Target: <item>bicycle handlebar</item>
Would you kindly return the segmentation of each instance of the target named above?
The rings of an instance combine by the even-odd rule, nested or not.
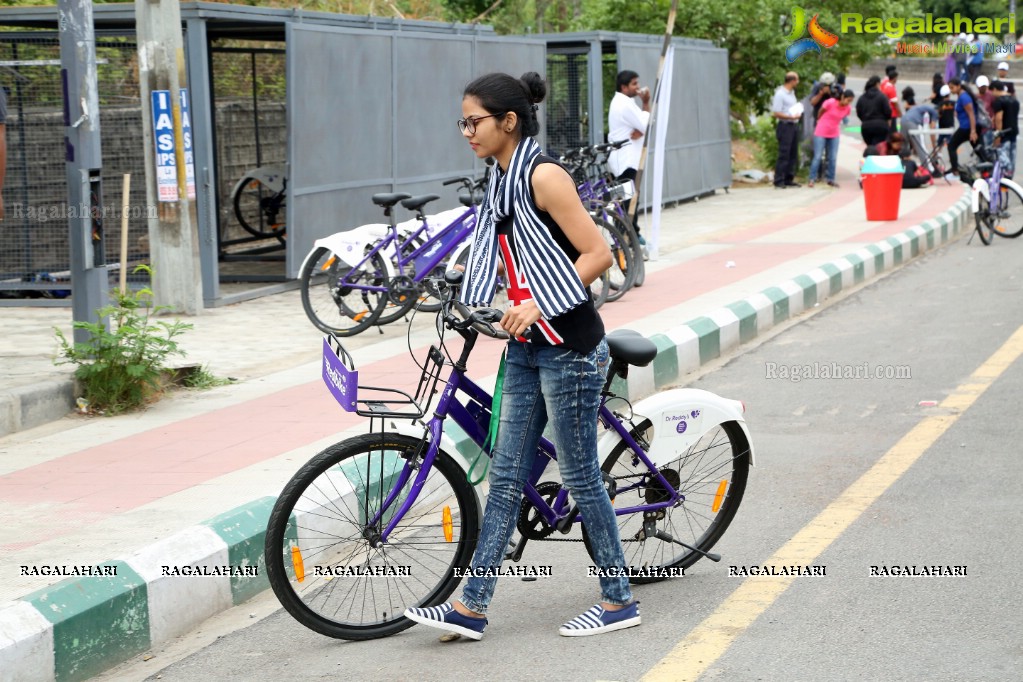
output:
[[[442,295],[442,302],[441,313],[444,323],[452,329],[461,333],[471,329],[486,336],[501,340],[506,340],[511,337],[507,332],[494,326],[504,315],[502,311],[491,308],[481,308],[473,311],[456,299],[456,295],[464,277],[464,273],[457,270],[448,270],[442,278],[432,278],[435,287]]]

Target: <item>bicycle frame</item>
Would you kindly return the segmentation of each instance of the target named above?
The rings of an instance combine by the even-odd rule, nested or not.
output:
[[[403,274],[403,267],[412,263],[416,274],[412,281],[419,282],[426,278],[440,263],[448,259],[450,255],[472,232],[476,223],[476,206],[469,207],[450,223],[426,239],[421,245],[406,256],[401,255],[404,248],[424,232],[429,233],[429,227],[425,218],[419,227],[403,240],[398,236],[396,225],[392,230],[390,239],[396,242],[396,262],[399,274]]]
[[[368,228],[380,226],[370,225],[352,230],[342,231],[316,241],[306,258],[310,258],[320,247],[326,248],[352,268],[351,272],[356,273],[378,253],[382,252],[389,280],[402,272],[401,267],[411,262],[415,263],[417,274],[413,281],[421,281],[455,249],[473,231],[475,224],[475,207],[470,207],[446,227],[430,237],[425,243],[406,257],[401,257],[401,248],[416,236],[429,229],[424,222],[412,235],[403,240],[398,236],[396,226],[384,225],[387,231],[382,239],[370,234]],[[387,282],[377,285],[349,281],[347,272],[338,283],[358,290],[388,292]],[[365,247],[376,240],[368,251]],[[389,253],[391,246],[395,254]],[[395,273],[396,262],[399,269]]]
[[[419,469],[408,495],[381,534],[381,542],[386,542],[389,535],[415,503],[429,475],[443,439],[443,423],[450,417],[489,458],[493,455],[486,445],[487,430],[482,421],[472,414],[467,406],[454,397],[460,392],[480,406],[480,413],[488,423],[492,399],[491,395],[465,375],[465,362],[475,342],[467,340],[460,360],[453,369],[442,393],[433,416],[426,424],[430,445],[418,468],[411,462],[406,462],[396,482],[370,523],[375,525],[389,510],[390,506],[412,476],[412,470]],[[664,490],[672,491],[670,499],[661,502],[614,509],[616,516],[659,510],[679,504],[685,500],[664,477],[641,446],[633,439],[628,429],[606,405],[607,399],[614,396],[607,391],[610,381],[607,381],[598,413],[602,422],[621,441],[625,442],[632,452],[648,469],[650,478],[655,478]],[[525,498],[530,501],[550,525],[555,526],[572,516],[572,522],[584,522],[582,515],[568,506],[568,489],[562,488],[551,505],[534,488],[551,460],[556,461],[555,444],[541,436],[537,455],[523,491]],[[624,492],[649,484],[645,479],[633,485],[618,490]]]

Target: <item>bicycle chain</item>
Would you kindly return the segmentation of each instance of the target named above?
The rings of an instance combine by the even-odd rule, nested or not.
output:
[[[556,542],[570,542],[581,543],[586,542],[581,538],[567,538],[549,537],[557,529],[551,528],[544,536],[530,537],[528,538],[533,541]],[[616,476],[611,476],[611,478],[617,481],[632,478],[641,478],[647,474],[644,473]],[[520,513],[520,521],[527,516],[529,509],[534,507],[525,500],[523,500],[523,507]],[[537,491],[540,492],[541,487],[552,484],[560,488],[560,484],[549,481],[537,485]],[[622,538],[621,543],[640,542],[644,541],[639,539],[628,539]],[[521,528],[519,530],[521,534]]]

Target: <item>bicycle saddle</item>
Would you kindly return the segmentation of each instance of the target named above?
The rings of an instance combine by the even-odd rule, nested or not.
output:
[[[608,333],[606,337],[611,357],[628,364],[642,367],[647,365],[656,357],[658,350],[654,343],[637,332],[625,328]]]
[[[372,200],[374,204],[389,208],[393,206],[402,200],[411,198],[411,195],[404,193],[380,193],[372,195]]]
[[[440,198],[439,195],[433,194],[428,194],[405,199],[401,201],[402,206],[410,210],[419,210],[428,203]]]
[[[982,173],[992,171],[994,167],[994,163],[990,162],[981,162],[976,165],[975,168],[978,173]]]

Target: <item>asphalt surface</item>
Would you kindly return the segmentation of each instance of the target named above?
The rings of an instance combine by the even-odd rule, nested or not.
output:
[[[492,604],[490,628],[481,642],[439,643],[436,632],[417,626],[391,638],[366,642],[335,641],[307,631],[264,595],[205,629],[214,642],[167,666],[203,637],[154,651],[152,660],[112,671],[106,679],[200,680],[286,680],[338,678],[365,680],[451,680],[481,677],[496,680],[638,680],[726,601],[745,579],[728,576],[728,566],[760,566],[926,417],[947,413],[950,425],[908,470],[813,560],[827,575],[798,578],[748,626],[734,628],[735,641],[703,662],[705,680],[1002,680],[1023,678],[1023,621],[1016,603],[1023,532],[1017,523],[1023,491],[1017,462],[1023,428],[1014,417],[1015,397],[1023,393],[1023,363],[1015,360],[963,414],[932,405],[955,392],[1023,323],[1023,277],[1018,271],[1020,243],[1000,239],[989,247],[963,240],[925,257],[774,336],[688,384],[744,400],[758,458],[737,517],[715,550],[725,556],[719,565],[701,560],[682,578],[634,589],[645,621],[637,628],[594,638],[561,638],[556,627],[594,603],[595,583],[583,574],[588,561],[581,544],[532,543],[522,563],[552,566],[554,577],[531,582],[504,579]],[[902,379],[784,379],[780,368],[815,364],[907,373]],[[869,577],[870,566],[937,565],[965,566],[966,577]]]

